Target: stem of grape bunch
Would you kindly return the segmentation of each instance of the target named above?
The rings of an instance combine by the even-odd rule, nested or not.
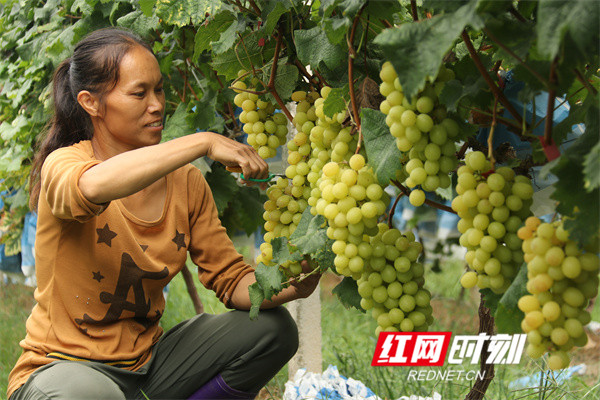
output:
[[[436,202],[428,199],[425,199],[424,205],[425,204],[426,204],[434,208],[438,209],[455,214],[457,213],[452,209],[452,208]],[[395,180],[391,180],[392,183],[402,191],[404,195],[409,196],[411,192],[410,190],[399,182]]]
[[[390,211],[389,217],[388,220],[388,226],[391,230],[393,227],[393,218],[395,214],[396,207],[401,198],[404,196],[404,193],[399,193],[394,202]]]

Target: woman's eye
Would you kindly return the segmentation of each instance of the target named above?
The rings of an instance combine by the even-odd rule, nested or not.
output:
[[[163,91],[163,87],[159,87],[161,88],[156,88],[155,91],[157,93],[162,93]]]
[[[135,96],[138,97],[144,97],[145,93],[146,92],[136,92],[132,94]]]

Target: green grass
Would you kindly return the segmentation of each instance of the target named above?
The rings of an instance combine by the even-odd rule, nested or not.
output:
[[[376,341],[374,330],[376,325],[370,316],[353,309],[347,310],[330,293],[332,285],[322,284],[322,340],[323,370],[330,364],[336,365],[342,375],[362,381],[379,396],[385,399],[396,399],[404,395],[431,396],[434,391],[439,392],[444,400],[456,400],[464,398],[470,387],[470,381],[407,381],[410,368],[394,367],[370,367]],[[576,376],[563,384],[551,383],[522,390],[509,390],[508,383],[520,377],[544,370],[539,360],[532,361],[525,356],[519,366],[497,366],[496,375],[487,391],[485,398],[491,400],[600,400],[600,380],[596,369],[595,375]],[[451,331],[456,334],[476,334],[478,325],[477,310],[479,301],[477,292],[461,290],[458,281],[462,268],[462,262],[449,262],[443,265],[443,272],[439,274],[427,273],[426,285],[434,294],[433,302],[435,319],[431,331]],[[25,321],[33,305],[33,290],[21,285],[1,285],[0,290],[0,400],[5,396],[8,375],[20,353],[19,341],[23,338],[25,331]],[[165,330],[195,314],[182,277],[178,275],[171,283],[165,313],[160,323]],[[280,371],[260,394],[259,399],[282,399],[287,378],[287,367]],[[199,284],[194,268],[192,273],[207,313],[221,313],[227,311],[213,293]],[[462,365],[466,369],[477,369],[477,366]],[[445,366],[434,370],[443,371],[450,367]],[[596,355],[591,362],[599,362]]]
[[[29,314],[34,304],[33,295],[33,289],[19,284],[14,284],[6,285],[0,282],[0,399],[4,399],[6,395],[8,376],[21,352],[18,342],[25,337],[25,321]]]

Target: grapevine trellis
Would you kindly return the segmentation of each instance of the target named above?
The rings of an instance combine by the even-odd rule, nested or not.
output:
[[[528,333],[528,355],[540,357],[549,351],[548,364],[552,369],[566,366],[570,347],[585,345],[581,326],[589,322],[588,303],[598,292],[599,172],[598,113],[598,3],[587,1],[387,0],[271,1],[249,0],[151,0],[109,2],[98,0],[7,0],[0,4],[0,142],[0,180],[11,196],[6,198],[5,224],[9,231],[3,238],[10,252],[18,252],[19,227],[27,210],[27,182],[35,141],[48,119],[50,72],[68,55],[76,42],[90,30],[113,25],[130,28],[150,42],[165,77],[168,117],[163,135],[165,140],[199,130],[215,130],[235,139],[243,136],[265,159],[275,155],[280,146],[287,146],[287,175],[273,182],[266,192],[239,186],[234,176],[220,165],[203,165],[223,223],[231,233],[242,230],[249,234],[264,224],[265,233],[256,271],[258,283],[250,289],[254,306],[295,279],[304,279],[299,261],[308,259],[316,272],[329,270],[346,277],[334,291],[345,304],[372,312],[379,330],[420,331],[432,323],[430,296],[423,275],[422,246],[409,231],[403,233],[393,228],[393,210],[403,196],[417,207],[431,207],[459,214],[460,244],[467,248],[468,271],[459,279],[466,288],[480,287],[480,332]],[[534,177],[552,175],[554,220],[544,222],[533,217]],[[477,381],[466,398],[482,398],[493,376],[493,366],[480,363],[487,379]],[[383,189],[390,184],[397,192],[390,214],[385,214],[391,199]],[[570,112],[563,120],[556,120],[555,111],[568,103]],[[507,76],[517,82],[516,93],[505,90]],[[572,126],[585,126],[581,136],[572,139]],[[187,269],[186,280],[191,294],[196,293]]]

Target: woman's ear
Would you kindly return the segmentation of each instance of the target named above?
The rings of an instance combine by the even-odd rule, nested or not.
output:
[[[78,102],[81,106],[91,117],[95,117],[100,116],[100,102],[98,98],[87,90],[83,90],[78,93],[77,98]]]

